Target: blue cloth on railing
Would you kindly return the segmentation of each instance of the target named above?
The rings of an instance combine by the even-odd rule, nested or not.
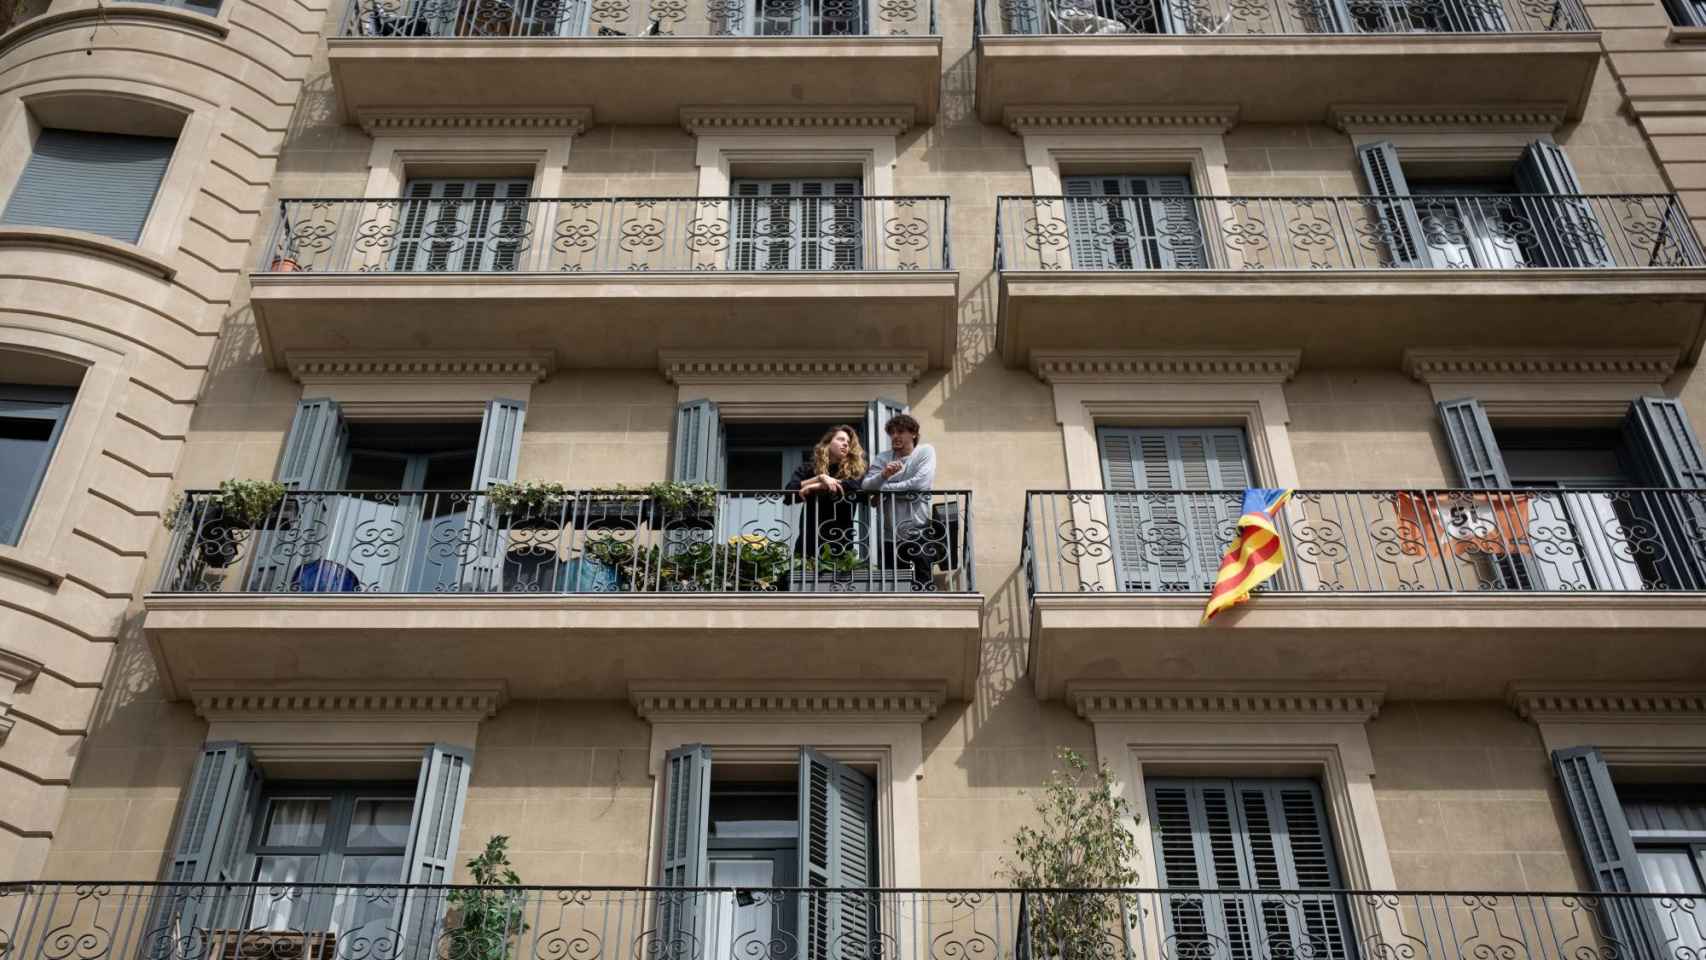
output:
[[[559,591],[581,593],[591,592],[602,593],[612,593],[618,591],[618,575],[615,568],[595,560],[576,558],[563,564],[558,587]]]
[[[291,583],[296,592],[358,592],[361,586],[358,576],[341,564],[327,560],[316,560],[299,567]]]

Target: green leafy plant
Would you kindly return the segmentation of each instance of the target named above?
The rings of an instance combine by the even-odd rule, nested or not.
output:
[[[1064,768],[1053,771],[1036,800],[1037,824],[1020,827],[1014,837],[1014,859],[1004,862],[1000,872],[1015,888],[1042,891],[1131,888],[1139,881],[1132,864],[1139,854],[1132,827],[1139,819],[1129,802],[1117,792],[1107,764],[1094,768],[1075,751],[1062,747],[1057,756]],[[1026,895],[1027,919],[1033,955],[1079,960],[1117,954],[1124,924],[1138,908],[1134,896],[1117,893],[1067,893],[1041,892]]]
[[[493,483],[488,486],[485,493],[495,509],[503,514],[521,514],[546,510],[555,507],[569,497],[570,491],[563,484],[547,481],[524,481],[516,483]]]
[[[849,575],[857,571],[868,569],[871,565],[854,550],[830,544],[821,544],[817,556],[809,561],[809,568],[821,574]]]
[[[459,913],[459,924],[450,933],[450,956],[460,960],[508,960],[513,939],[530,928],[524,919],[526,903],[525,892],[516,888],[522,881],[509,862],[507,850],[509,839],[506,835],[493,835],[488,841],[483,852],[466,862],[474,884],[471,888],[457,888],[448,895],[446,902]]]
[[[288,492],[282,484],[272,481],[227,479],[220,484],[210,503],[219,510],[224,524],[239,526],[252,526],[271,514]],[[187,519],[186,512],[190,505],[181,492],[162,515],[162,522],[169,531],[182,519]]]

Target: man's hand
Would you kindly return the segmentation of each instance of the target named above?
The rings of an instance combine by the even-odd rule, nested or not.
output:
[[[882,470],[881,475],[885,480],[891,478],[898,473],[904,468],[905,464],[904,460],[895,460],[885,465]]]

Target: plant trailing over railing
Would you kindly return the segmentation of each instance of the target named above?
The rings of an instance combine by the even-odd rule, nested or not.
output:
[[[698,541],[662,549],[655,545],[640,550],[630,541],[606,532],[588,536],[582,552],[596,562],[615,569],[622,589],[693,592],[710,591],[768,592],[778,590],[793,568],[794,556],[787,541],[774,541],[760,534],[733,535],[725,543]]]
[[[1135,887],[1139,880],[1132,865],[1139,853],[1132,826],[1139,818],[1127,800],[1115,790],[1112,773],[1105,763],[1095,769],[1075,751],[1062,747],[1057,756],[1067,769],[1053,771],[1035,802],[1038,824],[1021,826],[1013,837],[1014,860],[1004,862],[1000,872],[1016,889],[1087,890]],[[1024,916],[1033,950],[1032,957],[1080,958],[1105,956],[1109,943],[1120,944],[1124,923],[1136,909],[1135,899],[1121,894],[1032,893],[1026,896]]]
[[[204,521],[210,523],[216,521],[228,527],[252,527],[272,513],[288,492],[282,484],[272,481],[227,479],[221,483],[209,509],[204,512]],[[186,499],[181,492],[162,516],[162,522],[168,530],[175,528],[185,511]],[[216,509],[218,516],[212,516]]]
[[[507,857],[508,836],[493,835],[481,853],[467,862],[474,887],[454,889],[447,897],[448,904],[459,912],[459,923],[450,933],[450,956],[462,960],[508,960],[513,939],[530,928],[524,917],[527,901],[527,892],[516,889],[522,882]]]
[[[571,493],[563,484],[550,481],[524,481],[515,483],[501,482],[489,484],[485,492],[493,507],[501,514],[523,514],[543,511],[556,507],[569,497]]]

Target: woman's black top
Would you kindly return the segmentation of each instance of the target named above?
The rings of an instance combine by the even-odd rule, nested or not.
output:
[[[842,480],[844,494],[823,491],[790,497],[790,502],[803,502],[805,506],[800,518],[801,531],[796,543],[796,554],[817,559],[821,548],[834,560],[847,555],[863,559],[866,550],[863,536],[857,529],[859,507],[863,500],[858,480]],[[786,489],[797,492],[803,484],[817,475],[809,461],[796,468]]]

